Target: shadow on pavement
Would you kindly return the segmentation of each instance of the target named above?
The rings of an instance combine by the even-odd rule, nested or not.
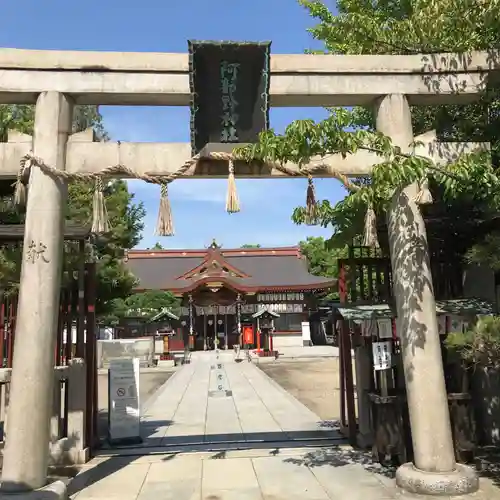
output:
[[[382,465],[373,461],[371,452],[362,450],[354,449],[350,447],[335,446],[313,450],[307,453],[301,457],[297,458],[288,458],[284,460],[285,462],[312,468],[317,467],[326,466],[339,467],[358,464],[363,466],[366,471],[382,475],[392,479],[395,477],[396,467]]]

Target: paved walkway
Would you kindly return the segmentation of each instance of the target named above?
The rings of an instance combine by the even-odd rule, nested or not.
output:
[[[327,439],[340,439],[338,432],[327,427],[328,423],[319,422],[318,417],[271,380],[260,370],[246,360],[239,363],[234,362],[232,353],[221,353],[218,362],[214,355],[202,353],[190,365],[186,365],[168,381],[151,404],[146,406],[142,425],[145,446],[191,445],[213,443],[276,442],[294,440]]]
[[[143,421],[144,446],[105,453],[91,461],[70,485],[70,493],[79,500],[175,500],[385,500],[399,498],[389,471],[371,463],[371,457],[346,446],[338,433],[270,379],[254,365],[245,361],[236,364],[229,353],[223,353],[218,361],[212,354],[195,355],[191,364],[183,367],[164,385],[146,406]],[[494,499],[490,494],[483,498]]]

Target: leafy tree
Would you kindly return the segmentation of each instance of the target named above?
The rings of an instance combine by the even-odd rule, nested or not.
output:
[[[149,311],[152,316],[166,308],[170,309],[175,314],[178,310],[180,306],[180,299],[176,297],[171,292],[159,290],[150,290],[140,293],[136,293],[124,300],[128,308],[133,311]]]
[[[241,246],[242,249],[247,248],[261,248],[261,245],[259,244],[245,244]]]
[[[106,202],[109,220],[111,227],[110,233],[97,238],[88,250],[97,263],[96,270],[97,274],[96,309],[97,316],[113,315],[113,309],[116,305],[114,299],[128,297],[138,281],[123,263],[124,250],[134,248],[140,241],[140,235],[143,228],[143,220],[145,213],[143,205],[134,203],[134,195],[128,191],[127,182],[120,180],[114,180],[109,183],[106,190]],[[93,184],[82,182],[70,183],[66,219],[78,224],[87,225],[91,219],[92,213]],[[66,247],[66,269],[71,269],[74,265],[76,248],[71,248],[71,242]]]
[[[164,250],[164,247],[158,242],[156,242],[154,246],[153,244],[153,247],[147,249],[150,250]]]
[[[315,38],[324,42],[326,53],[343,54],[408,54],[446,52],[463,52],[471,50],[487,50],[500,47],[500,4],[496,2],[471,2],[467,0],[416,0],[405,2],[371,2],[363,0],[341,0],[337,2],[338,16],[333,15],[321,0],[298,0],[319,23],[309,30]],[[476,140],[491,141],[495,165],[499,150],[498,136],[500,100],[498,90],[491,84],[488,90],[479,102],[463,106],[449,105],[426,107],[414,107],[411,111],[415,135],[436,128],[440,140]],[[333,208],[325,201],[319,204],[318,214],[319,223],[325,226],[333,224],[335,228],[333,242],[341,246],[354,235],[362,231],[364,208],[358,203],[341,204]],[[479,185],[475,183],[466,190],[449,177],[438,174],[434,179],[445,185],[443,190],[434,184],[433,190],[444,195],[448,210],[468,204],[482,207],[485,212],[496,211],[498,206],[498,197],[488,184],[494,178],[485,178],[485,192],[473,188]],[[372,109],[357,107],[345,118],[344,125],[371,131],[375,128]],[[471,177],[492,171],[487,158],[463,159],[475,163]],[[296,223],[304,223],[306,210],[299,208],[294,213],[293,218]],[[399,177],[399,171],[391,172],[396,184],[402,185],[411,179]],[[373,190],[376,198],[383,190],[381,186]],[[460,183],[467,180],[467,176],[460,173]],[[376,184],[382,166],[373,177]],[[485,252],[475,251],[474,256],[484,256]],[[343,112],[333,108],[332,114]]]
[[[87,255],[97,259],[97,298],[96,311],[99,316],[111,314],[116,304],[115,299],[127,297],[132,291],[137,279],[125,268],[123,261],[124,250],[132,248],[139,243],[145,212],[142,204],[136,204],[124,181],[118,180],[109,182],[106,190],[108,215],[112,229],[109,234],[96,240],[87,250]],[[74,182],[69,185],[67,206],[65,216],[67,220],[80,225],[89,225],[92,213],[93,184],[88,182]],[[34,106],[0,105],[0,140],[6,141],[8,129],[13,129],[32,134],[34,121]],[[19,277],[21,248],[6,244],[0,251],[0,282],[4,287],[17,286]],[[103,126],[101,114],[96,106],[76,106],[74,113],[73,131],[77,132],[92,126],[98,140],[107,140],[108,136]],[[0,191],[0,224],[18,224],[24,222],[24,214],[18,212],[12,205],[12,181],[3,181]],[[78,246],[68,241],[65,245],[65,270],[70,271],[76,266]]]
[[[299,242],[301,253],[307,258],[309,272],[314,275],[332,278],[338,278],[338,259],[349,259],[349,247],[346,245],[342,247],[332,246],[331,241],[320,237],[309,237],[304,241]],[[370,270],[366,269],[362,276],[364,283],[363,289],[366,291],[370,289],[372,283],[376,282],[376,278],[377,273],[375,269],[371,270],[372,275],[370,280],[369,274]],[[360,290],[360,277],[359,273],[352,274],[347,265],[347,273],[345,277],[349,283],[351,279],[355,281],[351,284]],[[337,301],[340,299],[338,289],[325,296],[326,299]]]
[[[348,196],[333,207],[327,201],[318,205],[318,221],[325,227],[331,224],[335,227],[349,227],[350,221],[354,220],[370,206],[381,212],[385,212],[393,195],[396,190],[415,182],[421,183],[428,179],[443,187],[443,196],[450,199],[461,196],[480,201],[489,201],[498,197],[499,180],[492,167],[489,154],[483,152],[460,156],[454,163],[444,166],[437,166],[429,159],[404,153],[392,144],[390,139],[377,132],[359,129],[350,132],[347,128],[353,124],[353,113],[345,109],[334,109],[326,120],[316,123],[312,120],[301,120],[291,123],[282,134],[276,134],[272,129],[261,133],[258,143],[250,147],[239,148],[234,152],[246,161],[254,160],[275,162],[283,164],[289,161],[301,165],[309,163],[312,157],[339,154],[344,156],[363,150],[374,152],[382,157],[382,162],[373,167],[371,183],[352,182],[340,175],[339,177],[350,192]],[[306,221],[306,209],[300,208],[295,211],[293,218],[298,224]]]
[[[180,299],[176,297],[170,292],[158,290],[149,290],[147,291],[133,294],[125,298],[117,298],[113,300],[113,306],[110,310],[110,313],[101,318],[101,323],[108,326],[117,324],[126,317],[141,317],[147,320],[151,318],[166,308],[176,315],[179,311],[180,303]]]
[[[318,276],[331,277],[336,278],[338,275],[338,271],[337,262],[339,258],[347,258],[347,248],[329,248],[326,241],[323,237],[307,237],[305,241],[299,241],[300,252],[306,257],[310,274]]]
[[[236,154],[246,161],[256,160],[281,164],[292,162],[300,166],[308,164],[312,157],[334,155],[346,156],[364,150],[380,155],[381,163],[374,167],[370,181],[350,180],[341,175],[337,175],[350,193],[345,199],[332,206],[327,201],[317,204],[313,218],[324,227],[333,226],[336,238],[345,244],[345,234],[359,235],[362,230],[362,222],[368,208],[377,213],[386,213],[394,193],[413,183],[423,184],[427,183],[439,192],[442,203],[449,206],[466,200],[470,205],[482,205],[491,211],[498,207],[500,180],[492,164],[490,154],[480,152],[462,156],[447,166],[438,166],[428,159],[405,153],[393,145],[389,138],[374,130],[371,110],[332,108],[328,118],[316,124],[313,120],[301,120],[291,123],[282,135],[269,130],[262,133],[257,144],[237,149]],[[423,0],[412,2],[369,2],[362,0],[346,0],[339,2],[341,21],[335,19],[321,1],[301,1],[320,21],[314,33],[318,39],[325,40],[327,50],[338,53],[360,53],[359,40],[363,35],[367,39],[388,35],[396,24],[414,16],[424,16],[425,20],[420,23],[419,41],[426,40],[426,30],[439,48],[437,34],[441,21],[435,22],[434,16],[456,16],[447,9],[440,11],[440,3]],[[491,133],[493,118],[484,119],[486,111],[494,109],[495,95],[494,90],[483,97],[488,99],[470,110],[476,121],[473,127],[485,124],[482,129]],[[442,119],[441,137],[456,137],[458,127],[452,124],[453,119]],[[293,220],[297,223],[304,223],[311,219],[311,207],[295,209]],[[419,116],[423,131],[437,120],[431,114]],[[485,23],[489,22],[490,4],[484,4],[482,13]],[[458,108],[440,107],[445,117]],[[464,125],[460,129],[465,136],[467,119],[462,115]],[[415,298],[415,307],[425,306],[420,299]],[[408,311],[398,310],[400,317],[408,317]],[[387,18],[392,18],[390,28],[383,20]],[[417,48],[415,52],[429,48],[428,44]],[[346,18],[350,20],[350,24],[338,24]],[[461,9],[461,14],[468,19],[466,10]],[[385,52],[400,52],[398,47]],[[394,14],[399,5],[401,14]],[[408,40],[401,34],[400,41]],[[416,211],[412,216],[421,217]],[[453,28],[447,32],[453,36]],[[427,5],[431,11],[424,11]],[[351,28],[356,35],[351,36]]]
[[[343,248],[332,248],[323,237],[309,237],[304,241],[300,241],[299,246],[302,254],[307,260],[309,272],[314,275],[332,278],[338,278],[338,259],[345,258],[348,256],[348,249],[345,245]],[[338,291],[334,291],[325,297],[331,300],[338,300],[339,296]]]

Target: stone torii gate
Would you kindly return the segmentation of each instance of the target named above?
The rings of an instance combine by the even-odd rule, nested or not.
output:
[[[66,174],[93,173],[120,162],[136,172],[161,176],[173,173],[190,156],[189,145],[93,143],[87,132],[70,136],[73,104],[187,106],[190,98],[188,55],[184,54],[39,51],[0,49],[0,103],[36,103],[33,146],[29,136],[13,134],[9,143],[0,145],[0,177],[11,178],[18,174],[20,157],[30,150],[48,165]],[[66,202],[66,185],[61,176],[35,168],[30,173],[29,201],[27,207],[14,365],[2,478],[2,490],[33,492],[46,486],[53,361],[61,272],[63,233],[63,207]],[[471,102],[485,88],[489,72],[499,68],[491,53],[473,53],[466,55],[443,54],[399,56],[272,55],[270,93],[272,106],[374,106],[377,128],[405,152],[410,152],[414,140],[409,106]],[[391,255],[415,457],[414,464],[406,464],[398,470],[397,483],[409,491],[423,493],[461,494],[476,490],[479,482],[473,472],[455,463],[441,358],[424,222],[413,200],[418,188],[412,184],[396,196],[388,215]],[[333,176],[333,169],[352,176],[369,175],[371,166],[381,160],[368,153],[360,153],[341,161],[337,158],[324,159],[325,167],[317,176]],[[425,136],[421,152],[442,163],[461,153],[485,146],[477,144],[440,144]],[[205,162],[184,172],[185,176],[210,178],[228,174]],[[280,174],[273,169],[254,169],[250,165],[247,171],[237,172],[238,177],[269,177]],[[423,309],[416,311],[409,306],[416,293],[423,298]],[[43,258],[32,258],[33,247]]]

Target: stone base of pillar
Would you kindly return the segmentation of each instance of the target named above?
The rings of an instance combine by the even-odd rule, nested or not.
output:
[[[16,492],[0,491],[0,500],[48,500],[46,499],[55,500],[66,500],[69,498],[66,484],[62,481],[58,480],[44,487],[37,490],[24,492]]]
[[[368,449],[372,447],[373,445],[373,435],[369,434],[358,433],[356,437],[356,442],[357,446],[363,449]]]
[[[406,463],[398,468],[396,472],[396,484],[406,492],[419,495],[442,496],[457,496],[464,495],[476,492],[479,488],[479,480],[475,471],[471,468],[457,463],[455,470],[451,472],[439,473],[427,472],[416,468],[413,463]]]

